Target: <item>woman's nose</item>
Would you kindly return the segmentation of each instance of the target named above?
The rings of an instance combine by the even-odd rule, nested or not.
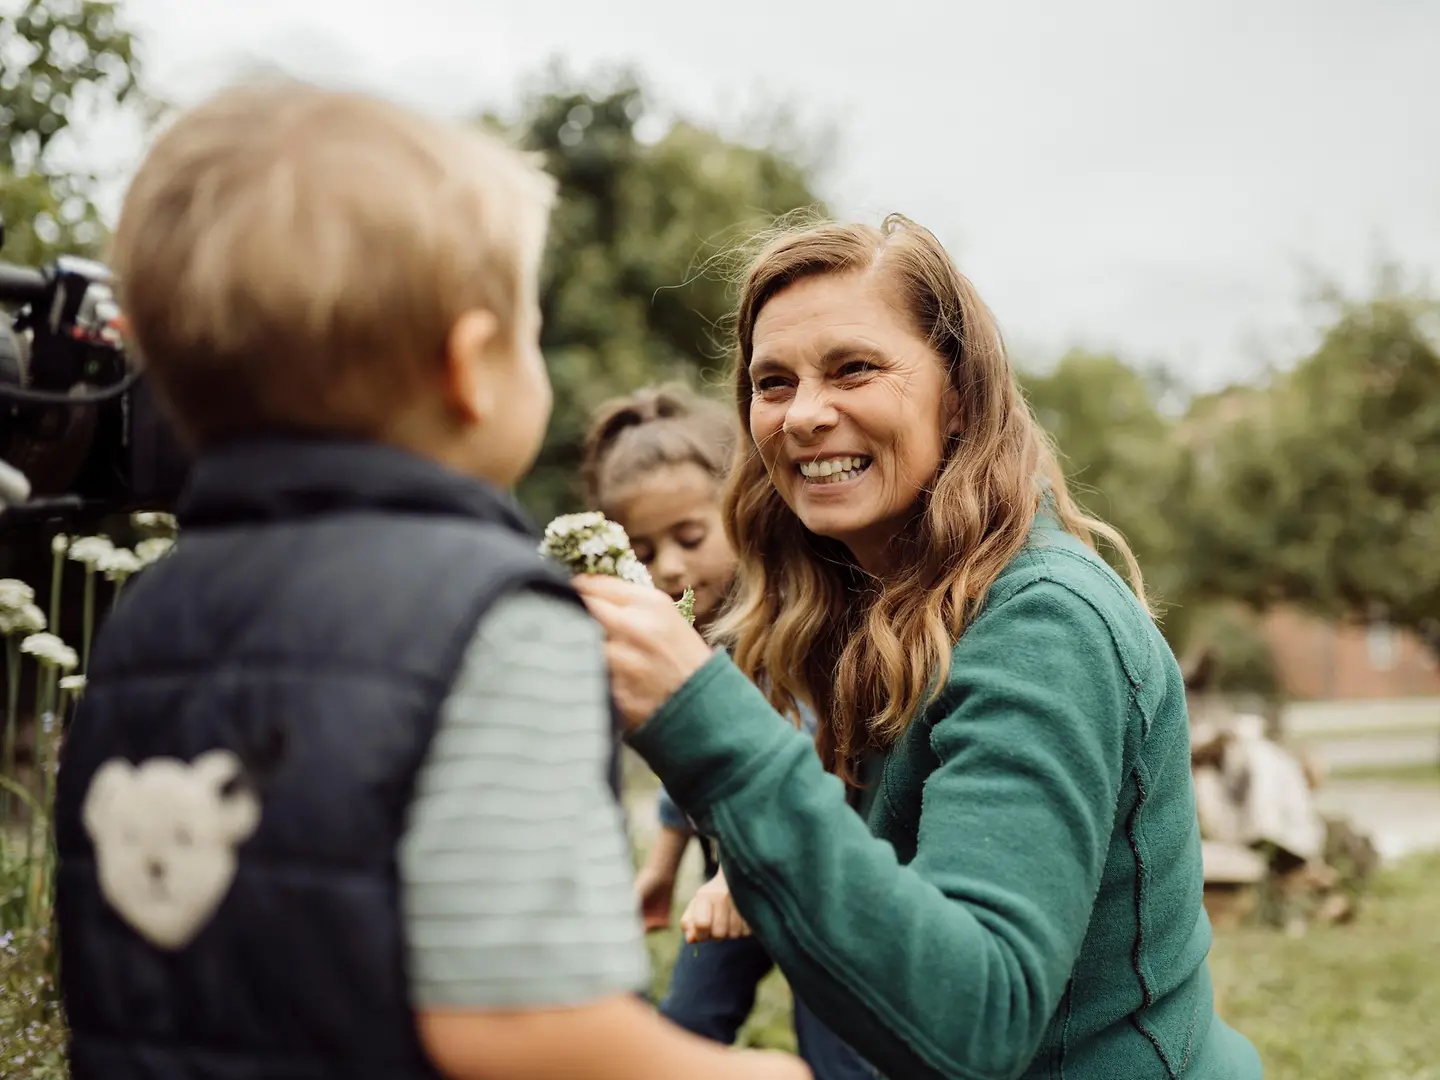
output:
[[[823,388],[808,389],[802,385],[797,391],[788,408],[784,424],[784,433],[802,440],[811,439],[833,428],[838,420],[838,415]]]

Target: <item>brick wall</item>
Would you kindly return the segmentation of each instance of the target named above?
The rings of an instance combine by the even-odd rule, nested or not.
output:
[[[1273,651],[1280,678],[1290,696],[1304,700],[1368,700],[1403,697],[1440,696],[1440,669],[1433,655],[1416,636],[1381,626],[1329,622],[1296,610],[1282,607],[1270,610],[1263,618],[1264,631]]]

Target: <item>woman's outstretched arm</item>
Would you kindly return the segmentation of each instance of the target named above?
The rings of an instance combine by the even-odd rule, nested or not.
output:
[[[738,906],[808,1006],[890,1076],[982,1079],[1018,1077],[1030,1063],[1060,1001],[1086,932],[1114,825],[1132,691],[1106,622],[1084,597],[1060,584],[1040,580],[986,611],[957,646],[948,687],[927,734],[937,765],[925,785],[916,856],[908,865],[847,806],[840,781],[823,771],[810,740],[779,719],[761,694],[723,655],[708,661],[631,739],[659,774],[682,807],[721,841],[727,876]]]

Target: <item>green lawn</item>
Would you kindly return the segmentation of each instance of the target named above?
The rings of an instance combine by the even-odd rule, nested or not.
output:
[[[1233,931],[1217,937],[1211,963],[1223,1016],[1256,1043],[1266,1067],[1266,1080],[1440,1080],[1440,856],[1424,856],[1380,874],[1364,898],[1358,919],[1350,925],[1315,930],[1300,939],[1261,929]],[[774,972],[761,987],[760,1001],[741,1040],[750,1044],[794,1049],[788,992],[781,977]],[[664,988],[679,939],[674,932],[650,936],[657,993]]]
[[[1299,939],[1258,930],[1232,932],[1218,939],[1211,959],[1223,1015],[1257,1044],[1265,1063],[1267,1080],[1440,1080],[1440,882],[1440,854],[1417,857],[1377,877],[1354,924],[1316,930]]]

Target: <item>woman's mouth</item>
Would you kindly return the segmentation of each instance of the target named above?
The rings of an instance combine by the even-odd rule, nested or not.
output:
[[[862,475],[871,465],[873,459],[868,456],[837,456],[802,462],[797,465],[798,470],[806,482],[812,484],[833,484],[855,479]]]

